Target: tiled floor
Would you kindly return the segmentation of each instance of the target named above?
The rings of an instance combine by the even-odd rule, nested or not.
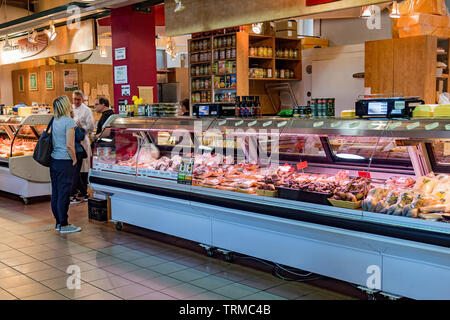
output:
[[[118,232],[109,226],[95,223],[90,223],[87,218],[87,204],[73,205],[70,210],[70,222],[83,228],[81,233],[60,235],[53,230],[54,224],[48,201],[40,201],[26,207],[17,199],[0,195],[0,300],[28,299],[49,300],[77,299],[84,300],[114,300],[118,299],[161,300],[186,299],[195,300],[237,299],[248,300],[323,299],[353,299],[353,297],[317,287],[306,283],[288,282],[274,277],[266,272],[227,262],[172,245],[127,232]],[[69,289],[67,283],[75,283],[66,272],[68,267],[74,265],[80,268],[81,274],[80,289]]]

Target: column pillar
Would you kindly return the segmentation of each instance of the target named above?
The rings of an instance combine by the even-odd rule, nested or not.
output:
[[[116,80],[114,75],[114,100],[115,112],[118,113],[118,101],[121,99],[127,99],[129,104],[132,104],[132,95],[139,95],[138,86],[153,86],[153,92],[154,102],[157,102],[157,77],[155,31],[155,17],[154,10],[149,14],[134,11],[133,6],[127,6],[121,8],[111,9],[112,51],[113,67],[126,65],[128,70],[128,85],[130,85],[131,92],[131,96],[122,96],[122,86],[127,84],[115,84]],[[126,48],[126,60],[115,60],[115,48]]]

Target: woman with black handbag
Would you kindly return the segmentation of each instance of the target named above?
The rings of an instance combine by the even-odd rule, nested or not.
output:
[[[68,224],[68,212],[74,172],[77,161],[75,147],[75,129],[77,125],[70,115],[72,108],[70,101],[66,95],[55,99],[53,103],[54,119],[52,125],[51,131],[53,146],[53,150],[51,154],[50,167],[50,172],[52,187],[52,195],[51,206],[56,222],[56,230],[63,234],[81,231],[81,228]]]

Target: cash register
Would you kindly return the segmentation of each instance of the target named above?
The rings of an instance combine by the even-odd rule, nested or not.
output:
[[[357,117],[362,118],[402,118],[407,119],[411,118],[415,107],[424,103],[424,101],[419,99],[419,97],[390,97],[388,98],[366,98],[357,101],[355,105],[355,113]]]

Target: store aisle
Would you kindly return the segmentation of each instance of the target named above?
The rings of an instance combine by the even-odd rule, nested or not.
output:
[[[50,300],[67,299],[107,300],[112,299],[141,299],[158,300],[187,299],[191,300],[236,299],[276,300],[281,299],[352,299],[350,297],[304,283],[282,281],[265,272],[226,262],[171,245],[126,232],[118,232],[108,226],[89,222],[87,216],[87,204],[72,205],[69,214],[70,222],[83,228],[83,232],[61,236],[53,230],[54,224],[48,200],[25,206],[18,200],[0,196],[0,300],[29,299],[46,299]],[[81,271],[81,288],[73,290],[67,288],[67,280],[69,276],[66,272],[69,265],[77,265]]]

